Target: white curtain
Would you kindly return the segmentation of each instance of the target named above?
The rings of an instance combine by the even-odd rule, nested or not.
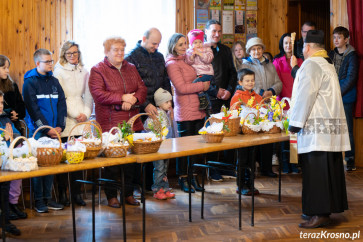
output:
[[[176,7],[175,0],[74,0],[73,13],[73,21],[74,25],[73,30],[74,41],[79,43],[82,54],[83,61],[87,69],[90,70],[92,66],[103,60],[104,56],[103,45],[103,41],[110,36],[120,36],[124,38],[126,42],[126,55],[135,47],[138,40],[141,40],[144,32],[151,27],[156,27],[162,32],[162,40],[158,51],[165,55],[167,48],[167,42],[171,35],[175,33],[175,21]]]

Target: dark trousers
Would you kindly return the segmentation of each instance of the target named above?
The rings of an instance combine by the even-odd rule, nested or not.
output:
[[[70,173],[70,177],[69,177],[71,184],[73,184],[74,194],[81,194],[81,186],[82,184],[78,182],[75,182],[75,180],[83,180],[83,172],[81,171],[78,171]],[[68,173],[64,173],[56,175],[56,179],[58,186],[59,193],[61,191],[67,191],[68,183]]]
[[[241,177],[238,176],[239,174],[237,173],[237,179],[236,181],[238,186],[238,181],[241,181],[241,185],[245,184],[249,186],[250,184],[250,177],[251,175],[250,170],[246,169],[245,168],[245,172],[243,172],[243,167],[248,167],[252,169],[253,166],[255,166],[256,150],[257,150],[255,146],[250,147],[240,148],[238,150],[238,158],[237,162],[240,163],[241,169]]]
[[[258,146],[258,153],[259,157],[258,159],[260,163],[260,167],[261,173],[273,172],[272,171],[272,164],[273,148],[273,144],[264,144],[266,145],[262,145]]]
[[[106,167],[104,168],[105,174],[105,178],[113,180],[120,181],[121,177],[121,166],[123,166],[124,170],[125,192],[125,196],[127,197],[133,195],[133,181],[134,177],[140,177],[139,172],[140,174],[140,167],[139,165],[135,163],[136,164],[127,164],[118,166]],[[104,190],[107,197],[107,199],[109,199],[117,197],[117,189],[108,187],[106,186]]]
[[[187,121],[183,121],[177,122],[179,136],[182,137],[186,136],[197,135],[199,130],[203,127],[204,123],[204,119],[197,119],[199,120]],[[186,157],[176,158],[176,173],[178,176],[187,175],[187,173],[188,165],[190,161],[194,163],[196,161],[197,157],[198,156],[190,156]]]
[[[9,198],[10,182],[3,182],[1,183],[0,184],[0,193],[1,197],[0,200],[0,205],[2,205],[2,202],[4,202],[5,219],[5,223],[8,224],[9,224]],[[1,225],[1,220],[0,223]],[[0,207],[1,209],[1,206]]]
[[[353,132],[353,115],[354,103],[345,103],[343,104],[346,117],[347,124],[348,128],[351,150],[346,152],[345,153],[346,158],[354,158],[355,154],[355,148]]]

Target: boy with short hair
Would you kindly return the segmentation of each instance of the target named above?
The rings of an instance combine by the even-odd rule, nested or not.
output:
[[[349,30],[344,27],[340,26],[334,29],[333,33],[334,45],[337,47],[329,53],[329,56],[333,62],[337,73],[341,90],[343,102],[348,128],[351,147],[351,151],[347,151],[345,154],[345,159],[347,162],[347,171],[352,171],[356,170],[354,157],[355,155],[355,149],[353,133],[353,112],[356,100],[357,92],[356,87],[356,83],[358,79],[358,75],[359,69],[357,52],[355,50],[352,46],[348,44],[349,38]]]
[[[52,74],[53,61],[51,51],[44,49],[39,49],[34,52],[33,59],[37,67],[29,71],[24,75],[23,96],[27,111],[26,117],[25,119],[31,134],[38,128],[42,126],[47,125],[54,127],[55,130],[44,129],[37,133],[36,138],[47,136],[51,138],[56,138],[57,136],[56,131],[59,135],[65,127],[65,122],[67,114],[67,109],[64,92],[58,81]],[[54,210],[60,210],[64,208],[64,206],[51,200],[51,192],[53,181],[53,175],[32,178],[34,188],[35,210],[40,213],[48,212],[48,208]]]

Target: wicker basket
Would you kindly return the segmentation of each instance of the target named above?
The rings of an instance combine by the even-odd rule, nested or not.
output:
[[[77,164],[82,162],[84,158],[84,153],[80,151],[67,151],[66,154],[66,158],[69,164]]]
[[[45,147],[37,148],[37,152],[38,166],[44,166],[42,167],[58,165],[60,162],[62,158],[63,154],[63,150],[61,144],[62,144],[60,136],[56,130],[53,127],[45,125],[40,127],[34,132],[33,137],[34,139],[38,131],[47,128],[53,130],[56,132],[59,143],[59,148],[49,148]]]
[[[109,135],[107,138],[106,147],[103,152],[106,157],[111,158],[119,158],[124,157],[128,154],[127,153],[128,146],[123,145],[121,140],[121,143],[117,146],[109,146]],[[117,130],[121,136],[121,130],[117,127],[113,127],[109,132],[111,135],[113,130]]]
[[[22,136],[20,136],[15,139],[14,139],[10,145],[9,150],[9,157],[5,164],[2,165],[2,169],[6,170],[17,171],[24,171],[24,172],[38,169],[38,165],[37,160],[36,158],[32,160],[29,159],[31,154],[31,146],[27,138]],[[16,143],[21,139],[25,140],[27,143],[29,152],[27,152],[26,156],[27,160],[17,161],[14,160],[13,154],[13,150]]]
[[[281,128],[276,126],[277,125],[273,125],[273,126],[270,130],[266,131],[261,130],[261,132],[265,133],[266,134],[282,133],[281,132]],[[283,114],[283,110],[279,102],[275,99],[277,103],[279,106],[281,114],[279,119],[278,122],[281,122]],[[267,106],[267,104],[263,104],[263,101],[267,99],[271,99],[269,98],[266,98],[262,99],[260,103],[260,107],[265,106]]]
[[[154,153],[158,151],[163,140],[161,134],[160,135],[160,139],[156,141],[145,142],[141,141],[133,141],[133,143],[131,146],[131,152],[135,154],[145,154]],[[136,115],[129,119],[127,123],[131,124],[131,130],[136,119],[144,115],[150,116],[154,120],[155,128],[157,132],[161,133],[161,125],[158,119],[154,118],[156,117],[147,113],[141,113]]]
[[[216,134],[210,133],[202,134],[202,136],[205,142],[208,143],[221,143],[225,135],[223,131],[222,133]],[[206,120],[204,124],[204,127],[206,127],[206,124],[211,121],[209,120],[212,118],[210,118]]]
[[[254,115],[257,120],[259,117],[259,112],[258,110],[257,115],[256,114],[252,112],[247,114],[243,120],[243,123],[241,124],[242,128],[242,133],[245,134],[256,134],[260,132],[257,132],[251,129],[246,125],[244,124],[247,118],[250,114]]]
[[[225,131],[224,132],[224,136],[228,137],[229,136],[235,136],[240,133],[241,133],[240,118],[241,117],[236,117],[238,118],[229,118],[225,123],[229,130]],[[235,103],[230,107],[230,110],[234,110],[241,105],[245,104],[244,103],[240,101]],[[220,123],[224,120],[211,117],[209,121],[211,124],[214,123]]]
[[[82,143],[86,146],[86,151],[84,154],[84,159],[90,158],[94,158],[98,156],[102,151],[102,131],[100,126],[96,121],[92,120],[93,121],[84,122],[76,124],[71,130],[69,135],[68,140],[68,142],[71,136],[72,138],[71,134],[75,127],[82,125],[85,125],[83,132],[91,132],[92,134],[92,127],[93,127],[98,130],[101,135],[100,136],[101,141],[98,145],[93,142],[85,142],[79,141]]]

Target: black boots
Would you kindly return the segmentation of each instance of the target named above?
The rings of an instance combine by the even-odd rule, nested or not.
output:
[[[80,206],[86,206],[86,204],[82,198],[80,194],[77,194],[75,197],[75,203]]]
[[[19,204],[13,204],[9,203],[9,220],[23,219],[27,218],[27,213],[26,213],[19,208],[18,205]]]
[[[62,188],[58,188],[59,194],[59,203],[64,205],[65,206],[69,207],[70,206],[70,202],[68,197],[67,194],[67,190]]]
[[[178,182],[181,188],[181,190],[187,193],[189,193],[189,191],[188,178],[186,177],[179,177]],[[192,193],[196,192],[195,191],[192,186],[190,192]]]
[[[200,185],[198,180],[197,175],[193,175],[193,177],[191,183],[192,187],[196,190],[194,191],[202,192],[203,190],[203,189]]]

